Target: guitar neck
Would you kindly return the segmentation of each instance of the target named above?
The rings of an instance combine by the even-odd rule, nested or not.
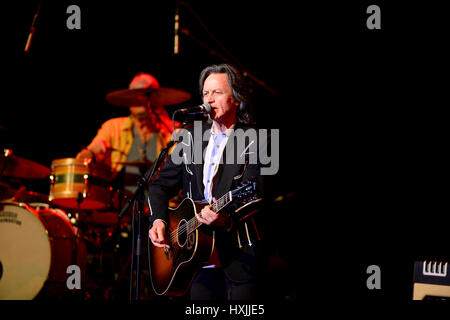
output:
[[[211,210],[217,213],[221,210],[232,201],[232,191],[228,192],[211,205]],[[190,233],[194,231],[200,226],[203,224],[194,216],[194,217],[190,219],[187,223],[187,232]]]
[[[211,205],[211,210],[217,213],[218,212],[221,210],[228,204],[232,201],[232,195],[231,191],[229,192],[228,192],[223,196],[216,201],[216,202]]]

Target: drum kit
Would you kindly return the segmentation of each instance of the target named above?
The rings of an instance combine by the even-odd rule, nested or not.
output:
[[[117,259],[118,249],[129,237],[131,230],[129,217],[118,218],[118,214],[130,194],[125,190],[113,186],[113,175],[111,170],[106,164],[72,158],[56,159],[52,161],[50,168],[31,160],[14,155],[12,149],[4,149],[0,157],[0,300],[52,298],[80,295],[79,290],[68,288],[69,266],[78,266],[80,271],[82,288],[108,286],[107,281],[92,284],[105,265],[110,269]],[[190,94],[181,90],[166,88],[121,89],[107,94],[106,100],[113,105],[122,106],[145,105],[149,98],[162,106],[185,102],[190,99]],[[15,189],[10,182],[10,178],[17,182],[42,179],[48,184],[48,195],[28,190],[22,185]],[[126,267],[117,265],[111,277],[115,280],[123,278]],[[139,167],[148,166],[149,162],[143,161],[123,162],[122,165]],[[127,250],[122,260],[129,262],[131,252]],[[93,295],[87,290],[82,291],[83,299]],[[101,290],[101,297],[106,297],[107,288]],[[95,273],[89,278],[89,272]]]

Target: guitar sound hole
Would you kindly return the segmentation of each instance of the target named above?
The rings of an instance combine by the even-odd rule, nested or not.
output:
[[[187,240],[187,229],[186,231],[187,223],[184,219],[180,221],[180,222],[177,229],[177,241],[179,246],[182,247],[184,246]]]

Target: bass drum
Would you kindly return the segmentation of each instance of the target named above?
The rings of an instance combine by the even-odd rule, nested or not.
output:
[[[23,300],[36,298],[37,296],[62,297],[72,293],[67,284],[69,278],[73,272],[68,272],[68,266],[73,265],[79,266],[81,287],[83,288],[87,254],[85,245],[78,233],[77,229],[72,226],[63,210],[55,209],[35,209],[23,203],[7,202],[0,202],[0,299],[13,300],[19,299]]]

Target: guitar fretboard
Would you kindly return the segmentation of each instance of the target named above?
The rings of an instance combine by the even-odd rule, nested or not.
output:
[[[230,191],[220,198],[215,202],[211,205],[211,210],[217,213],[221,210],[228,204],[232,201],[232,192]],[[190,233],[196,230],[202,224],[195,216],[187,222],[187,232]]]
[[[230,202],[231,202],[231,192],[229,192],[227,193],[216,201],[217,202],[213,203],[211,207],[212,211],[217,212],[218,212]]]

